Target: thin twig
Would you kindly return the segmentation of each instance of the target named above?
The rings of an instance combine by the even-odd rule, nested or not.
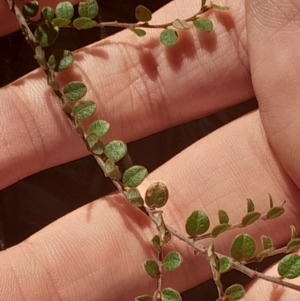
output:
[[[300,291],[300,286],[289,283],[279,278],[269,276],[253,270],[247,267],[241,262],[232,259],[231,263],[231,267],[247,275],[251,278],[259,278],[271,282]],[[35,51],[38,44],[26,21],[18,7],[15,5],[13,0],[6,0],[11,10],[15,15],[26,38],[32,49]],[[86,135],[81,128],[76,117],[73,113],[68,112],[68,108],[64,107],[67,105],[63,94],[58,90],[59,86],[57,83],[57,89],[53,89],[59,100],[63,110],[71,124],[87,146]],[[171,227],[166,225],[167,229],[176,237],[190,246],[207,258],[207,249],[205,246],[177,230]],[[99,27],[110,26],[122,26],[130,28],[143,26],[146,28],[161,28],[160,26],[164,28],[172,25],[172,23],[168,23],[160,25],[150,25],[148,23],[136,24],[125,23],[107,22],[101,22]],[[153,211],[144,206],[139,208],[145,214],[157,225],[157,219]],[[47,62],[43,56],[43,69],[47,77],[55,77],[55,75],[49,67]],[[112,180],[118,191],[126,197],[126,189],[120,181]],[[96,161],[105,174],[105,162],[100,156],[94,155]],[[215,254],[219,259],[226,256],[225,255],[215,252]],[[184,20],[188,21],[192,21],[196,15]],[[197,15],[201,14],[205,11],[201,9]]]

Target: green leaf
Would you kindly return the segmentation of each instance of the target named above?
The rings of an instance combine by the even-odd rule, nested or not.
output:
[[[61,2],[56,6],[55,13],[57,17],[57,18],[70,20],[73,17],[74,13],[74,8],[71,2],[65,1],[66,2]]]
[[[146,168],[142,166],[140,166],[136,165],[131,167],[124,171],[123,178],[122,180],[125,185],[129,187],[136,187],[141,184],[148,174],[148,172]]]
[[[92,134],[87,135],[86,139],[88,143],[89,147],[89,148],[94,154],[99,155],[103,154],[104,149],[104,145],[102,141],[95,133],[90,133]]]
[[[71,21],[67,19],[58,18],[54,18],[52,21],[53,25],[56,26],[61,27],[59,28],[64,27],[65,27],[70,24]]]
[[[292,279],[296,278],[300,276],[300,256],[296,254],[290,254],[286,256],[279,262],[278,268],[278,272],[280,276],[290,279]]]
[[[58,72],[62,71],[66,69],[73,63],[74,59],[73,55],[70,51],[66,50],[56,50],[48,59],[48,63],[51,69],[52,69],[57,72]]]
[[[137,35],[140,37],[145,36],[146,35],[146,31],[142,29],[136,28],[132,28],[131,30]]]
[[[222,233],[228,230],[228,228],[229,230],[231,226],[232,225],[228,224],[223,223],[223,224],[218,225],[213,228],[211,233],[213,237],[216,237]]]
[[[122,175],[120,171],[118,166],[116,165],[115,164],[113,160],[109,159],[108,158],[105,162],[104,171],[105,169],[105,176],[108,177],[113,180],[117,180],[119,181],[122,177]]]
[[[266,218],[269,219],[274,219],[280,216],[284,213],[285,209],[282,207],[272,207],[267,213],[267,214]]]
[[[220,6],[213,3],[211,3],[211,7],[218,10],[229,10],[229,7],[225,6]]]
[[[171,241],[172,237],[171,233],[170,233],[165,224],[163,217],[162,212],[159,212],[157,218],[157,228],[159,232],[160,236],[161,243],[164,245],[169,243]]]
[[[176,19],[177,20],[173,21],[172,26],[177,29],[181,30],[185,29],[189,29],[190,27],[188,23],[184,20]]]
[[[258,262],[260,262],[264,260],[268,255],[272,250],[273,252],[273,248],[271,249],[267,249],[263,250],[256,254],[256,258]]]
[[[233,284],[225,290],[225,294],[229,299],[230,300],[239,300],[245,295],[245,291],[243,286],[239,284]]]
[[[162,290],[162,299],[160,300],[165,301],[182,301],[182,299],[179,292],[171,288],[166,288]]]
[[[151,242],[154,248],[159,252],[161,251],[160,238],[158,235],[156,235],[152,238]]]
[[[39,8],[39,3],[36,1],[30,1],[32,2],[25,3],[22,9],[22,13],[25,19],[28,19],[33,17],[37,15]]]
[[[295,227],[295,226],[292,225],[290,226],[291,230],[291,239],[297,238],[298,236],[297,231]]]
[[[58,36],[59,31],[59,27],[55,26],[50,22],[48,21],[44,21],[46,22],[42,22],[36,29],[34,35],[39,44],[43,47],[47,47],[53,44],[57,38]]]
[[[139,296],[135,298],[135,301],[153,301],[153,298],[152,297],[147,295],[142,295],[144,296]]]
[[[176,269],[180,266],[182,262],[182,258],[179,252],[174,251],[170,251],[165,257],[163,262],[163,266],[166,271],[172,271]]]
[[[178,35],[176,31],[177,30],[171,29],[166,29],[162,31],[160,35],[160,40],[163,45],[170,47],[175,45],[178,39]]]
[[[253,211],[251,212],[250,212],[244,216],[242,220],[242,224],[244,227],[249,225],[253,223],[261,217],[261,213],[259,212]]]
[[[96,17],[99,9],[98,4],[96,0],[88,0],[85,2],[81,2],[79,3],[78,12],[80,17],[84,17],[92,19]]]
[[[270,237],[266,236],[267,235],[262,235],[261,238],[261,242],[264,250],[268,249],[272,249],[273,247],[273,243]]]
[[[134,206],[138,207],[142,207],[144,205],[144,201],[138,189],[134,188],[130,188],[130,189],[126,191],[126,197]]]
[[[188,218],[185,225],[186,231],[191,237],[195,237],[204,233],[207,231],[210,225],[210,222],[208,217],[205,212],[201,211],[194,211]]]
[[[287,250],[288,252],[292,252],[296,251],[300,249],[300,238],[295,238],[291,240],[287,245]]]
[[[54,19],[54,11],[51,7],[47,6],[46,6],[42,8],[41,13],[41,18],[50,22]]]
[[[228,224],[229,222],[229,218],[227,213],[223,210],[219,210],[218,213],[219,223],[222,224]]]
[[[156,278],[160,275],[159,266],[157,262],[153,260],[147,260],[144,264],[143,266],[146,273],[152,278]]]
[[[145,201],[148,207],[152,209],[155,208],[159,208],[163,207],[166,203],[168,199],[168,190],[165,184],[164,184],[160,182],[155,182],[157,183],[153,183],[147,190],[145,196]]]
[[[69,100],[74,101],[76,101],[82,98],[86,95],[87,91],[87,88],[85,84],[79,81],[74,81],[70,82],[64,87],[63,92],[64,96]]]
[[[108,122],[103,120],[95,120],[88,128],[87,134],[88,132],[88,134],[92,133],[96,133],[100,138],[102,138],[108,133],[109,129],[110,126]]]
[[[135,16],[138,21],[145,22],[149,22],[152,18],[152,14],[150,10],[144,6],[142,5],[138,5],[135,10]]]
[[[271,194],[269,194],[269,198],[270,208],[273,208],[273,200]]]
[[[127,145],[122,141],[118,140],[114,140],[110,142],[105,146],[104,152],[107,157],[115,161],[113,162],[117,162],[120,160],[126,155],[127,151]]]
[[[213,25],[212,21],[206,18],[199,18],[195,20],[194,19],[193,23],[196,28],[202,31],[207,32],[208,32],[208,33],[212,31],[213,27]]]
[[[244,260],[248,260],[253,257],[256,247],[254,239],[249,235],[247,234],[240,234],[235,237],[235,238],[231,245],[230,252],[232,257],[237,260],[240,261]]]
[[[249,213],[254,211],[255,210],[255,206],[253,202],[249,197],[247,200],[247,212]]]
[[[89,18],[83,17],[78,18],[74,19],[73,24],[74,27],[79,30],[82,29],[89,29],[97,26],[97,22]]]
[[[73,107],[73,113],[77,116],[79,120],[84,120],[89,118],[95,113],[96,109],[96,103],[90,100],[91,101],[81,101],[76,103]]]
[[[220,273],[224,273],[228,271],[230,269],[231,265],[231,260],[227,257],[223,257],[219,259],[219,269]]]

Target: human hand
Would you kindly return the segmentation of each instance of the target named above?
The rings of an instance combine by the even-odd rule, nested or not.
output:
[[[288,241],[290,223],[299,227],[297,139],[297,97],[298,41],[292,37],[298,25],[294,20],[299,4],[292,1],[279,10],[267,2],[246,1],[247,29],[245,23],[245,8],[242,3],[228,2],[232,19],[226,14],[214,14],[215,34],[208,35],[195,32],[181,33],[179,44],[168,50],[157,43],[157,31],[140,41],[128,31],[76,52],[80,60],[62,81],[68,82],[77,71],[84,69],[83,82],[90,82],[90,96],[98,101],[99,115],[111,123],[112,132],[110,137],[131,141],[170,126],[194,119],[251,98],[256,94],[260,107],[260,113],[254,112],[224,127],[193,145],[149,176],[146,182],[161,180],[170,188],[170,199],[164,211],[166,223],[183,231],[185,219],[192,210],[199,209],[206,211],[214,222],[218,208],[223,208],[238,221],[245,212],[245,197],[252,197],[260,211],[266,211],[268,205],[266,192],[271,192],[277,202],[287,199],[286,212],[279,220],[266,223],[258,223],[246,230],[258,240],[262,233],[272,237],[276,247]],[[2,253],[0,296],[9,300],[39,300],[133,300],[136,295],[153,292],[154,282],[142,272],[141,263],[154,255],[149,245],[149,239],[154,232],[146,218],[117,194],[94,202],[93,207],[85,206],[57,221],[19,245]],[[1,112],[6,112],[0,119],[2,134],[1,169],[1,188],[9,185],[21,178],[40,170],[72,160],[87,154],[82,142],[69,127],[45,82],[42,72],[39,70],[1,90]],[[179,249],[185,258],[181,269],[164,277],[164,285],[183,290],[210,278],[210,268],[202,258],[193,258],[191,249],[174,239],[174,247]],[[173,16],[189,15],[197,10],[198,0],[193,3],[178,1],[157,13],[154,22],[164,19],[166,14]],[[216,247],[223,253],[228,252],[230,242],[237,232],[229,232],[216,239]],[[270,293],[272,287],[259,280],[251,289],[245,300],[259,300],[260,296],[250,294],[255,288],[264,285],[265,294]],[[286,290],[289,298],[293,298],[293,292]]]

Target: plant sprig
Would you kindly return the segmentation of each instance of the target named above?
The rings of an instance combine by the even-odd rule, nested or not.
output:
[[[160,35],[161,42],[167,46],[173,46],[177,41],[177,30],[184,30],[190,28],[189,22],[202,31],[209,32],[213,29],[212,21],[201,16],[210,9],[226,10],[229,8],[219,6],[212,3],[207,7],[206,1],[202,0],[200,10],[191,17],[183,20],[177,19],[172,22],[164,24],[149,24],[152,18],[152,13],[145,7],[140,5],[136,9],[137,23],[102,22],[98,23],[92,19],[99,13],[96,0],[88,0],[79,4],[79,17],[70,22],[74,14],[74,9],[72,4],[68,2],[62,2],[58,4],[55,10],[49,7],[42,8],[41,21],[30,21],[38,12],[38,2],[34,1],[24,5],[22,12],[15,5],[13,0],[7,0],[10,9],[14,13],[27,40],[34,52],[34,57],[46,75],[48,85],[52,87],[62,109],[70,123],[94,157],[106,176],[109,177],[120,193],[124,195],[127,200],[148,216],[156,226],[158,234],[154,236],[151,242],[158,254],[157,260],[149,259],[144,264],[144,269],[148,275],[156,280],[156,288],[152,296],[145,295],[137,297],[136,301],[181,301],[180,293],[172,288],[162,288],[163,271],[171,271],[179,267],[182,261],[181,255],[174,250],[164,256],[164,246],[170,242],[173,236],[184,242],[206,258],[210,264],[219,295],[218,301],[235,300],[242,298],[245,293],[244,288],[239,284],[235,284],[223,290],[220,275],[233,268],[253,278],[259,278],[300,291],[300,286],[284,281],[284,277],[290,279],[300,276],[300,256],[296,254],[288,254],[280,262],[278,266],[279,277],[268,276],[251,269],[244,265],[252,261],[260,261],[269,256],[279,253],[289,253],[300,249],[300,241],[295,228],[291,226],[291,239],[285,247],[278,249],[274,248],[271,238],[263,235],[261,241],[263,250],[255,255],[256,246],[253,238],[247,234],[240,234],[235,237],[231,245],[229,257],[215,251],[213,243],[207,248],[200,241],[205,238],[216,237],[225,231],[248,226],[258,220],[270,220],[278,217],[285,212],[283,206],[273,207],[273,199],[269,196],[270,208],[266,214],[255,211],[253,200],[247,199],[247,213],[238,224],[230,225],[228,214],[223,210],[218,211],[219,223],[209,234],[203,234],[209,229],[210,223],[209,219],[205,212],[198,210],[194,211],[186,220],[186,234],[180,232],[165,223],[161,208],[165,206],[168,200],[168,190],[165,184],[160,182],[154,183],[148,188],[144,198],[137,188],[149,173],[146,168],[137,164],[123,171],[116,163],[127,155],[127,145],[118,139],[105,144],[102,139],[109,132],[109,124],[104,120],[96,120],[85,130],[80,121],[90,118],[96,112],[96,103],[91,100],[81,100],[86,96],[87,88],[84,83],[78,81],[68,82],[62,90],[56,76],[56,72],[60,72],[70,67],[74,60],[72,53],[67,50],[60,50],[53,53],[46,59],[44,48],[54,43],[61,27],[74,27],[78,29],[86,29],[94,27],[115,26],[129,28],[140,36],[145,34],[144,29],[150,28],[163,29]],[[38,25],[33,35],[28,24]]]

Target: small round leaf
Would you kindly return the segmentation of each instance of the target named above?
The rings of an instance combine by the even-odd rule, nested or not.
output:
[[[225,294],[229,299],[230,300],[239,300],[245,295],[245,291],[243,286],[239,284],[233,284],[225,290]]]
[[[141,184],[148,174],[148,172],[146,168],[142,166],[141,166],[136,165],[129,168],[124,172],[122,181],[126,186],[131,187],[131,188],[136,187]]]
[[[282,207],[272,207],[267,213],[267,214],[266,218],[269,219],[274,219],[280,216],[284,213],[285,209]]]
[[[280,276],[290,279],[292,279],[296,278],[300,276],[300,256],[296,254],[290,254],[286,256],[280,261],[280,262],[278,266],[278,272]]]
[[[176,19],[172,24],[174,28],[181,30],[185,29],[189,29],[190,28],[189,24],[185,21],[184,20]]]
[[[159,268],[159,266],[157,262],[153,260],[147,260],[144,264],[143,266],[146,273],[152,278],[157,278],[160,273]]]
[[[161,251],[160,238],[158,235],[156,235],[152,238],[151,242],[154,248],[159,252]]]
[[[50,22],[48,21],[44,21],[46,22],[42,22],[36,29],[34,35],[36,39],[42,47],[47,47],[53,44],[57,38],[58,36],[59,31],[59,27],[55,26]]]
[[[80,30],[81,29],[89,29],[97,26],[97,22],[89,18],[83,17],[79,17],[81,18],[77,18],[73,21],[73,25],[76,29]]]
[[[133,28],[131,29],[137,36],[141,37],[146,35],[146,31],[142,29],[137,28]]]
[[[107,159],[105,162],[104,171],[105,169],[105,176],[108,177],[113,180],[117,180],[119,181],[122,177],[121,173],[118,166],[114,164],[114,161],[110,159]]]
[[[44,7],[43,7],[41,11],[41,15],[42,19],[46,20],[51,22],[54,18],[54,11],[51,7],[47,6],[46,6]]]
[[[260,262],[264,260],[273,249],[265,249],[256,254],[256,256],[255,256],[258,262]]]
[[[247,212],[249,213],[255,210],[255,206],[252,200],[248,198],[247,201]]]
[[[239,234],[241,235],[237,235],[231,245],[230,252],[232,257],[237,260],[240,261],[244,260],[248,260],[253,257],[256,247],[254,239],[249,235],[247,234]]]
[[[108,133],[110,125],[109,124],[109,123],[103,120],[95,120],[88,128],[87,134],[88,132],[88,134],[92,133],[96,133],[100,138],[102,138]]]
[[[287,245],[287,251],[289,252],[293,252],[300,249],[300,238],[295,238],[291,240]]]
[[[92,19],[96,17],[99,9],[98,4],[96,0],[88,0],[85,2],[80,2],[78,8],[78,12],[80,17],[83,17]]]
[[[188,218],[185,225],[186,231],[191,237],[195,237],[204,233],[207,231],[210,225],[210,222],[208,217],[205,212],[201,211],[194,211]]]
[[[73,107],[73,113],[77,116],[79,120],[84,120],[89,118],[95,113],[96,109],[96,103],[92,101],[79,101],[81,102],[77,102]]]
[[[87,88],[85,84],[81,82],[77,81],[73,81],[71,82],[70,82],[64,87],[63,92],[65,96],[68,100],[75,101],[76,101],[82,98],[86,95],[87,91]]]
[[[134,206],[138,207],[142,207],[144,205],[144,201],[138,189],[134,188],[130,188],[130,189],[126,191],[126,197]]]
[[[56,6],[55,13],[57,17],[57,18],[70,20],[73,17],[74,13],[74,9],[73,4],[67,1],[63,1],[65,2],[61,2]]]
[[[195,20],[194,19],[193,23],[196,28],[202,31],[207,32],[208,32],[208,33],[212,31],[213,27],[213,25],[212,21],[206,18],[199,18]]]
[[[112,159],[114,162],[118,162],[120,160],[126,155],[127,151],[127,145],[123,142],[119,140],[114,140],[110,142],[105,146],[104,152],[107,157]]]
[[[182,299],[179,292],[171,288],[166,288],[162,290],[162,299],[160,300],[165,301],[182,301]]]
[[[153,301],[153,298],[152,297],[147,295],[142,295],[144,296],[139,296],[135,298],[135,301]]]
[[[25,3],[22,9],[22,13],[26,20],[27,19],[34,17],[38,12],[39,7],[39,3],[36,1],[30,1],[32,2]]]
[[[163,262],[163,266],[166,271],[172,271],[176,269],[180,266],[182,262],[182,258],[179,252],[174,251],[170,251],[165,257]]]
[[[88,143],[89,147],[89,148],[94,154],[99,155],[103,154],[104,149],[104,145],[102,141],[95,133],[90,133],[92,134],[87,135],[86,139]]]
[[[228,228],[229,230],[231,226],[232,225],[228,224],[223,223],[223,224],[218,225],[213,228],[211,233],[213,237],[216,237],[222,233],[228,230]]]
[[[253,211],[248,213],[243,217],[242,222],[242,224],[244,227],[249,225],[253,223],[261,217],[261,213],[259,212]]]
[[[220,273],[224,273],[228,271],[229,270],[231,266],[231,262],[229,258],[227,257],[223,257],[219,259],[219,269]]]
[[[54,18],[52,21],[53,25],[62,28],[60,27],[65,27],[70,24],[71,21],[67,19],[58,18]]]
[[[222,224],[228,224],[229,222],[229,218],[227,213],[223,210],[219,210],[218,213],[219,223]]]
[[[261,238],[261,242],[264,250],[268,249],[272,249],[273,247],[273,243],[270,237],[266,236],[267,235],[262,235]]]
[[[225,6],[220,6],[213,3],[211,3],[211,7],[218,10],[229,10],[229,7]]]
[[[162,31],[160,35],[160,41],[161,41],[163,45],[170,47],[175,45],[178,39],[178,35],[176,31],[177,30],[171,29],[166,29]]]
[[[151,185],[147,190],[145,196],[145,201],[148,207],[151,208],[159,208],[163,207],[166,203],[168,199],[168,190],[165,184],[164,184],[160,182],[158,182],[151,184]]]
[[[138,5],[135,10],[135,16],[138,21],[147,22],[149,22],[152,18],[152,14],[150,10],[144,6],[142,5]]]
[[[62,71],[66,69],[71,65],[74,60],[73,54],[70,51],[66,50],[56,50],[48,59],[48,63],[51,69],[52,69],[57,72],[58,72]]]

